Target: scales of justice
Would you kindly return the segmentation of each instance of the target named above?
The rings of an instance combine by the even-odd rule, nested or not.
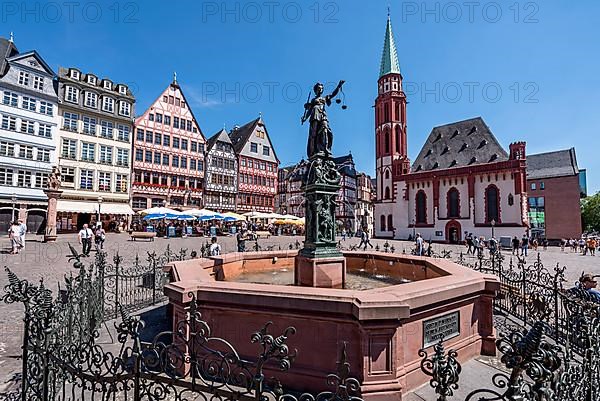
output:
[[[345,81],[341,80],[333,91],[329,95],[324,95],[324,86],[320,82],[313,86],[314,97],[305,103],[301,123],[309,122],[309,131],[307,147],[308,167],[303,180],[303,188],[305,196],[305,236],[304,247],[300,250],[295,262],[295,285],[318,287],[341,288],[345,287],[346,273],[346,260],[337,248],[335,237],[336,233],[336,206],[337,196],[340,186],[341,176],[332,158],[333,133],[330,127],[326,108],[332,105],[333,99],[338,104],[343,102],[337,95],[342,94]],[[343,104],[342,109],[347,109],[347,105]]]

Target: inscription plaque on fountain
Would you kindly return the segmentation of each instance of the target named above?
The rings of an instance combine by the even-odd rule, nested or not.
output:
[[[435,344],[441,340],[445,341],[459,335],[460,333],[460,319],[459,312],[457,311],[452,313],[444,315],[431,319],[423,321],[423,348],[429,347]]]

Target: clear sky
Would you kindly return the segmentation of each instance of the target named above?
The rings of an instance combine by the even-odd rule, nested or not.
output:
[[[137,98],[137,114],[141,113],[171,81],[174,70],[204,134],[209,137],[221,128],[246,123],[262,113],[282,165],[293,164],[305,155],[307,127],[299,124],[308,91],[316,81],[333,82],[344,78],[347,111],[334,104],[329,114],[334,134],[334,153],[341,156],[351,150],[359,170],[374,173],[374,102],[388,6],[391,10],[392,23],[408,99],[408,155],[414,159],[432,127],[481,115],[506,149],[511,141],[526,140],[528,154],[576,146],[579,167],[588,169],[588,193],[600,190],[599,155],[600,55],[598,51],[600,4],[597,0],[559,1],[374,1],[228,1],[148,0],[135,2],[110,0],[94,2],[3,1],[0,5],[0,34],[6,36],[13,30],[19,51],[36,49],[56,72],[59,66],[72,66],[131,85]]]

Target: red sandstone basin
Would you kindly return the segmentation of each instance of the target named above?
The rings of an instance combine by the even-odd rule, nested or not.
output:
[[[429,380],[421,372],[418,350],[426,345],[430,353],[431,341],[425,344],[424,332],[432,334],[436,327],[449,337],[444,346],[457,350],[461,362],[478,355],[493,355],[495,351],[495,333],[492,321],[492,302],[500,285],[494,276],[481,274],[446,260],[386,253],[354,251],[344,252],[348,272],[373,269],[382,274],[409,279],[409,283],[362,291],[352,290],[229,282],[244,272],[268,271],[285,268],[293,269],[298,251],[261,252],[233,253],[214,257],[175,262],[166,267],[172,281],[164,288],[172,307],[174,323],[184,318],[192,293],[196,295],[202,316],[212,329],[213,335],[223,338],[233,344],[244,359],[254,360],[259,352],[256,344],[251,344],[248,337],[268,321],[272,321],[271,332],[277,335],[289,326],[294,326],[298,333],[287,340],[290,347],[298,349],[298,355],[287,373],[273,371],[268,374],[280,379],[285,388],[301,391],[319,392],[326,388],[326,375],[335,371],[341,345],[345,341],[352,375],[360,380],[363,398],[370,400],[402,400],[402,395]]]

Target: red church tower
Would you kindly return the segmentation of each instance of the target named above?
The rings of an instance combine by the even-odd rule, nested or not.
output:
[[[377,186],[377,201],[383,203],[392,203],[398,194],[394,193],[394,178],[410,173],[410,162],[407,155],[406,97],[402,87],[402,77],[392,30],[391,21],[388,13],[387,23],[378,84],[378,96],[375,101],[376,162]]]

